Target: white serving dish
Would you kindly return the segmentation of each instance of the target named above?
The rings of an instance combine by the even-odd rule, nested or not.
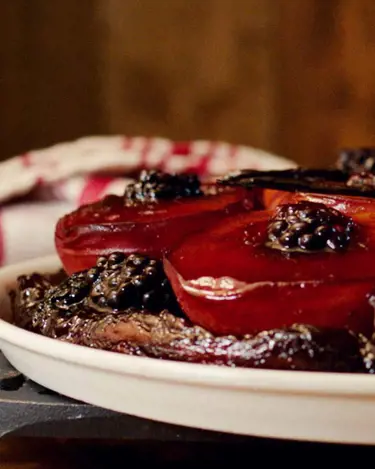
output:
[[[375,376],[325,373],[240,369],[182,363],[122,355],[64,343],[28,332],[10,324],[11,314],[7,291],[14,283],[16,277],[23,273],[56,271],[61,265],[56,257],[47,257],[0,269],[0,348],[9,361],[20,371],[38,383],[67,396],[115,411],[175,424],[245,435],[328,442],[375,444]]]

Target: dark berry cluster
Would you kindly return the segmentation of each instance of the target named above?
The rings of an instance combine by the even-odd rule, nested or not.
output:
[[[340,151],[339,156],[337,163],[337,167],[342,170],[346,172],[352,173],[365,172],[375,172],[375,147],[361,147],[357,148],[344,149]]]
[[[279,249],[287,251],[314,252],[322,250],[331,251],[342,251],[348,247],[354,225],[351,219],[334,209],[330,208],[323,204],[308,202],[298,202],[300,203],[282,205],[278,207],[275,215],[271,220],[268,226],[266,245],[275,249]]]
[[[112,311],[121,311],[132,308],[154,312],[166,309],[179,313],[176,299],[169,282],[164,272],[161,261],[137,254],[126,255],[118,251],[107,256],[98,258],[96,265],[90,269],[72,274],[58,285],[49,290],[46,299],[53,309],[64,311],[64,315],[70,316],[94,307],[94,309],[108,309]]]
[[[27,305],[32,304],[41,299],[44,295],[45,291],[49,289],[51,285],[47,278],[37,273],[31,273],[33,274],[19,276],[18,279],[19,288],[22,293],[24,300]]]
[[[113,253],[107,257],[100,257],[97,261],[97,265],[86,272],[87,282],[93,282],[90,294],[91,299],[99,308],[109,308],[113,310],[123,310],[132,307],[139,309],[145,309],[149,311],[159,311],[172,305],[174,301],[174,296],[168,280],[165,275],[161,261],[137,254],[133,254],[126,256],[121,253]]]
[[[361,172],[359,173],[354,173],[349,176],[347,183],[348,186],[357,188],[361,190],[361,189],[365,190],[369,188],[375,189],[375,173],[367,172]]]
[[[79,272],[73,274],[56,287],[55,287],[50,291],[49,298],[53,306],[61,310],[65,310],[68,314],[73,314],[74,310],[73,306],[79,305],[88,296],[93,282],[88,279],[85,272]]]
[[[160,199],[170,199],[190,197],[194,197],[202,195],[200,179],[194,174],[171,174],[160,171],[152,170],[147,171],[143,170],[140,174],[138,181],[130,184],[126,187],[124,195],[126,201],[139,202],[154,202]]]

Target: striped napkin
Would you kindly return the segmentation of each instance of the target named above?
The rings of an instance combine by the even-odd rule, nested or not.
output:
[[[222,142],[201,140],[184,142],[177,142],[162,138],[131,137],[117,136],[89,136],[74,141],[61,143],[42,149],[34,150],[8,159],[0,164],[0,266],[7,265],[30,259],[55,253],[54,242],[54,229],[58,218],[81,205],[95,201],[108,194],[122,194],[126,185],[140,169],[158,169],[168,172],[194,171],[203,177],[218,177],[228,172],[242,168],[263,169],[282,169],[295,166],[294,162],[259,149]]]

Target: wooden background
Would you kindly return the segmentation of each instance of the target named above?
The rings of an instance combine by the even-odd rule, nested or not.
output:
[[[342,146],[375,144],[375,0],[68,0],[60,1],[38,0],[0,0],[0,158],[57,142],[91,134],[123,133],[133,135],[163,136],[175,139],[203,138],[216,139],[257,146],[295,159],[302,164],[319,165],[334,160],[337,149]]]

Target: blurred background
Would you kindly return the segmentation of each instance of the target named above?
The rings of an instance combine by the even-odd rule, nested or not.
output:
[[[29,0],[0,0],[0,159],[88,134],[116,134],[158,136],[179,140],[204,138],[254,146],[294,159],[300,163],[317,166],[335,160],[338,147],[375,144],[375,0],[369,0]]]

